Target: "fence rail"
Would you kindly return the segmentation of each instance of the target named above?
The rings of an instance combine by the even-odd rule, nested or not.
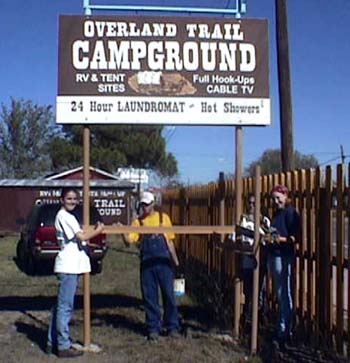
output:
[[[348,322],[350,310],[350,280],[348,274],[350,266],[349,250],[350,240],[349,228],[350,222],[350,165],[341,164],[334,167],[328,166],[323,169],[300,170],[261,177],[261,205],[271,216],[272,212],[272,202],[270,198],[270,191],[275,184],[283,184],[288,187],[291,204],[298,210],[302,221],[302,239],[296,248],[296,258],[294,270],[293,296],[298,328],[314,341],[335,349],[339,354],[350,356],[350,327]],[[206,185],[166,191],[163,195],[163,210],[168,212],[175,225],[233,225],[235,220],[235,180],[220,181]],[[185,257],[194,259],[206,266],[209,274],[224,275],[233,280],[236,275],[237,258],[234,251],[223,244],[221,249],[214,246],[209,236],[182,235],[177,237],[178,247]],[[243,183],[242,204],[248,194],[253,191],[254,178],[244,178]],[[269,307],[274,307],[269,278],[267,284]]]

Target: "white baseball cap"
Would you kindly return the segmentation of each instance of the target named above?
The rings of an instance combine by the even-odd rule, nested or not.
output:
[[[153,193],[149,192],[145,191],[147,192],[143,192],[140,199],[140,203],[150,204],[154,202],[155,199]]]

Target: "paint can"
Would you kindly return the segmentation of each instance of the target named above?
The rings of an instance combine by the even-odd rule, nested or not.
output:
[[[181,278],[176,278],[174,281],[174,292],[175,296],[180,297],[185,295],[185,278],[183,277],[179,277]]]

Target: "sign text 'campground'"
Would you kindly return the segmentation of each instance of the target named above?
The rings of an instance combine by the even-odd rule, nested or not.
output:
[[[234,125],[270,125],[270,113],[268,56],[267,21],[256,19],[242,19],[175,17],[104,17],[60,16],[59,33],[59,65],[57,111],[57,123],[111,123],[128,124],[132,123],[153,124],[211,124]]]

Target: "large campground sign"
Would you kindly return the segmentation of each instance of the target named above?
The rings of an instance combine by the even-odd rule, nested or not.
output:
[[[241,19],[189,17],[111,16],[96,17],[74,16],[59,16],[59,64],[57,114],[57,123],[102,124],[114,123],[123,124],[159,124],[270,125],[270,114],[267,21],[259,19]]]

